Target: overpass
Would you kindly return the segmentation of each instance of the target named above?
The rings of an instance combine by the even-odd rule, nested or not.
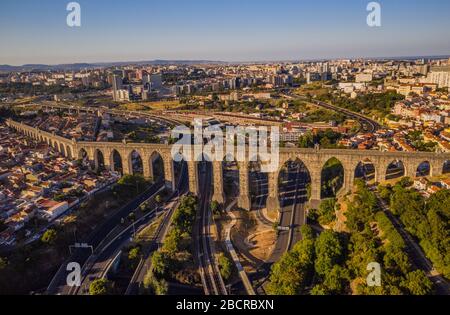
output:
[[[394,162],[403,164],[404,176],[415,178],[420,164],[427,163],[430,168],[430,176],[442,175],[444,171],[444,164],[450,160],[450,153],[402,152],[385,152],[370,150],[314,149],[280,148],[280,157],[278,169],[274,172],[268,174],[268,194],[267,206],[273,209],[279,209],[279,174],[288,161],[298,161],[303,162],[311,178],[311,192],[310,201],[315,202],[321,201],[321,188],[322,170],[325,164],[332,158],[338,159],[342,164],[344,171],[343,192],[350,191],[354,182],[356,169],[360,163],[369,162],[375,167],[375,182],[385,181],[389,166]],[[90,161],[94,169],[98,169],[101,163],[107,168],[116,171],[120,169],[123,174],[133,174],[133,155],[139,155],[142,162],[143,175],[147,178],[153,178],[158,171],[164,175],[165,182],[167,187],[173,189],[176,184],[174,168],[174,163],[171,152],[171,146],[163,144],[154,144],[119,142],[83,142],[69,139],[11,120],[7,120],[7,125],[19,132],[29,137],[50,145],[69,159],[86,159]],[[250,162],[237,162],[239,169],[239,187],[240,191],[238,204],[241,208],[249,210],[251,206],[249,176]],[[224,203],[223,165],[222,161],[212,161],[213,175],[213,200]],[[199,180],[198,161],[187,161],[189,180],[189,190],[194,194],[199,193]],[[159,158],[163,161],[159,166],[154,163]],[[182,154],[189,154],[192,152],[186,152]]]

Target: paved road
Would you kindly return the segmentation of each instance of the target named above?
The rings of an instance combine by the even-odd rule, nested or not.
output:
[[[184,162],[180,171],[180,179],[176,190],[170,199],[169,203],[166,205],[165,210],[164,218],[156,231],[154,241],[153,239],[152,244],[144,253],[144,255],[136,269],[132,277],[125,293],[125,295],[138,295],[146,276],[152,265],[151,260],[151,254],[160,247],[161,247],[167,234],[172,221],[173,216],[178,206],[181,196],[185,195],[188,191],[188,175],[187,166]]]
[[[147,214],[133,225],[131,225],[111,241],[100,249],[97,250],[96,253],[89,258],[82,271],[82,281],[80,287],[73,287],[69,292],[70,294],[81,295],[88,295],[90,284],[97,279],[104,278],[107,272],[110,268],[116,257],[121,254],[122,248],[129,244],[133,238],[135,231],[139,231],[143,227],[144,227],[151,222],[153,222],[156,217],[156,209]]]
[[[97,249],[101,243],[115,227],[121,224],[121,220],[126,217],[133,211],[138,208],[140,204],[141,204],[163,187],[162,183],[158,183],[153,185],[145,192],[121,208],[117,211],[85,239],[85,243],[91,246],[95,249]],[[92,253],[90,249],[79,250],[75,250],[71,256],[62,265],[55,275],[47,289],[47,293],[51,295],[54,294],[60,294],[71,291],[66,287],[66,278],[69,272],[65,269],[69,262],[77,262],[82,266],[84,265]]]
[[[390,220],[396,229],[400,234],[406,243],[409,254],[413,261],[414,265],[418,268],[425,271],[430,280],[434,283],[438,294],[446,295],[450,295],[450,285],[449,281],[442,276],[437,273],[432,264],[430,260],[428,259],[420,246],[411,236],[405,229],[403,225],[398,218],[394,216],[390,210],[387,204],[380,196],[378,192],[376,192],[379,204],[386,215]]]
[[[312,102],[318,106],[344,114],[348,117],[352,118],[360,122],[363,132],[372,133],[376,131],[381,128],[378,122],[363,115],[349,110],[320,101],[316,101],[312,100]],[[308,100],[304,96],[292,93],[287,91],[286,95],[292,98],[298,98],[304,100]]]

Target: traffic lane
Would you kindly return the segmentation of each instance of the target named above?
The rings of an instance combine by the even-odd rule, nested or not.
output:
[[[137,208],[140,204],[146,200],[160,189],[162,185],[160,184],[155,184],[135,200],[130,202],[119,210],[110,218],[96,230],[92,234],[88,239],[87,243],[95,248],[99,245],[103,239],[107,236],[112,229],[120,223],[121,219]],[[68,272],[65,268],[69,262],[76,262],[83,266],[91,255],[92,254],[90,250],[82,250],[76,249],[73,253],[59,269],[52,282],[51,286],[48,291],[49,294],[58,294],[56,293],[68,294],[69,291],[66,286],[66,279]]]
[[[94,266],[85,272],[83,282],[86,287],[93,281],[101,276],[105,272],[104,268],[106,268],[112,259],[118,254],[120,250],[133,240],[134,233],[134,229],[128,228],[125,232],[117,237],[101,251],[95,260]],[[154,212],[135,227],[137,231],[139,228],[146,225],[156,217],[156,213]]]

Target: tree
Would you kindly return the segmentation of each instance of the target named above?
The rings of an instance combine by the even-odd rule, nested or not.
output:
[[[152,270],[155,275],[161,278],[165,276],[168,270],[167,259],[168,261],[168,256],[162,251],[158,251],[153,254],[151,259],[152,263]]]
[[[110,291],[111,284],[108,280],[104,279],[95,279],[90,285],[89,290],[89,294],[92,295],[106,295],[111,292]]]
[[[336,199],[327,199],[322,201],[319,207],[318,212],[318,221],[321,225],[325,225],[329,224],[335,220],[336,218],[335,208],[336,206]]]
[[[313,295],[322,296],[326,295],[330,295],[330,293],[325,285],[321,284],[316,284],[311,290],[310,294]]]
[[[229,258],[222,253],[219,257],[218,261],[219,263],[219,267],[221,275],[224,279],[224,280],[228,280],[231,277],[233,269],[233,266]]]
[[[168,292],[168,287],[169,289],[168,282],[164,279],[160,279],[151,271],[153,270],[149,270],[149,272],[145,275],[143,283],[145,288],[150,290],[152,294],[159,295],[166,295]]]
[[[219,209],[219,203],[216,201],[212,201],[211,204],[211,210],[214,214],[218,214],[217,213]]]
[[[408,290],[410,294],[415,295],[430,295],[433,291],[433,284],[430,279],[426,276],[425,272],[421,270],[417,270],[407,274],[405,280],[400,284]]]
[[[49,229],[42,235],[41,240],[43,243],[53,245],[55,242],[57,238],[57,234],[56,230],[52,229]]]
[[[137,194],[141,192],[147,186],[147,182],[142,175],[124,175],[117,183],[120,190],[129,194],[130,190],[133,194]]]
[[[270,276],[270,281],[267,287],[267,293],[273,295],[292,295],[301,294],[311,280],[313,270],[314,254],[314,240],[307,239],[303,239],[295,245],[292,251],[284,254],[279,261],[272,265]]]
[[[146,201],[142,203],[139,208],[140,208],[141,212],[145,213],[146,212],[149,210],[149,203],[150,202]]]
[[[162,199],[161,195],[158,194],[155,198],[155,200],[159,205],[162,201]]]
[[[6,258],[0,257],[0,270],[2,270],[6,268],[8,264],[8,262]]]
[[[340,294],[344,293],[346,287],[349,281],[350,276],[348,270],[340,266],[337,265],[336,264],[328,274],[326,274],[323,284],[331,294]]]
[[[324,276],[329,273],[332,269],[334,265],[340,263],[343,257],[343,248],[340,241],[338,233],[328,230],[326,230],[320,234],[315,243],[315,250],[316,254],[315,269],[319,276]]]
[[[313,240],[314,238],[314,232],[312,228],[308,225],[302,225],[301,227],[301,231],[302,239],[309,240]]]
[[[139,258],[141,253],[140,249],[139,247],[135,247],[131,249],[130,250],[128,253],[128,259],[130,260],[134,260]]]
[[[300,148],[310,148],[314,147],[314,137],[312,133],[311,132],[307,132],[307,133],[299,138],[298,144]]]

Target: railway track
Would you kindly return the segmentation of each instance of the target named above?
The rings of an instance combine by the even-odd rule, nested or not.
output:
[[[206,295],[226,295],[228,294],[223,280],[220,274],[218,264],[216,263],[212,241],[210,237],[210,216],[209,205],[211,181],[210,177],[205,174],[204,183],[200,200],[200,218],[198,226],[198,233],[199,237],[198,248],[199,265],[204,291]]]

